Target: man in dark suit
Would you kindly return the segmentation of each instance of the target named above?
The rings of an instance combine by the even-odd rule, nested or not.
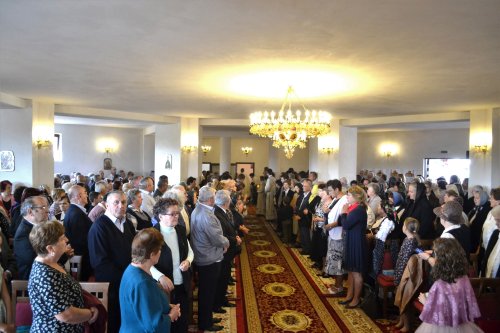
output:
[[[21,215],[23,218],[17,230],[14,239],[14,251],[18,267],[19,276],[17,277],[21,280],[28,280],[31,270],[33,262],[37,255],[34,250],[29,240],[29,235],[34,225],[46,222],[48,219],[49,206],[46,198],[42,196],[34,196],[26,199],[21,206]]]
[[[297,202],[298,204],[296,214],[300,217],[299,222],[300,240],[302,248],[301,254],[305,255],[309,255],[310,253],[311,238],[310,231],[311,231],[312,215],[316,206],[321,199],[317,196],[313,196],[311,192],[312,188],[312,182],[308,179],[303,179],[302,184],[304,193],[298,198]]]
[[[221,307],[234,307],[235,305],[228,302],[226,295],[227,288],[231,277],[231,264],[237,253],[238,247],[241,243],[241,239],[238,235],[234,225],[232,214],[230,207],[231,201],[230,192],[226,190],[220,190],[216,192],[215,200],[214,213],[220,223],[224,235],[229,241],[229,248],[224,254],[224,258],[222,261],[220,275],[217,285],[215,296],[214,312],[221,313],[227,312]]]
[[[97,219],[92,225],[88,234],[88,245],[91,265],[94,270],[96,282],[110,282],[108,294],[108,333],[115,333],[119,331],[121,322],[120,318],[119,289],[121,280],[123,273],[131,261],[131,248],[135,233],[134,225],[126,219],[127,200],[125,194],[121,191],[113,191],[107,194],[107,207],[106,212]]]
[[[78,185],[73,185],[68,192],[69,199],[71,204],[65,214],[64,220],[65,234],[74,250],[76,255],[82,256],[81,277],[81,281],[87,281],[92,274],[92,269],[90,265],[88,246],[88,233],[93,223],[87,215],[85,207],[88,202],[86,189]]]

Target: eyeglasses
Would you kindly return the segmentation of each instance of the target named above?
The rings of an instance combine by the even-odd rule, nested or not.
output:
[[[174,217],[178,217],[180,214],[180,212],[176,212],[172,213],[166,213],[162,215],[166,215]]]
[[[48,210],[48,207],[46,206],[33,206],[32,209],[39,209]]]

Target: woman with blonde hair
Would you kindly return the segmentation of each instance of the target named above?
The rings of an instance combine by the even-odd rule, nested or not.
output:
[[[347,195],[347,202],[342,209],[342,213],[339,219],[339,225],[345,230],[344,267],[348,274],[348,289],[346,299],[338,303],[344,305],[349,309],[355,308],[360,305],[360,298],[363,285],[363,274],[366,270],[368,265],[367,261],[368,253],[365,233],[367,226],[367,221],[366,192],[360,187],[355,185],[349,188]]]

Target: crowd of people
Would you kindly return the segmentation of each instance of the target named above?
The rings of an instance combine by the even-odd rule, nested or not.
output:
[[[389,250],[394,270],[394,285],[405,284],[405,270],[417,250],[434,241],[432,249],[421,250],[417,257],[433,266],[433,285],[428,295],[420,296],[424,307],[421,332],[441,323],[431,321],[436,301],[454,284],[467,285],[467,268],[450,273],[444,267],[463,267],[450,261],[443,251],[460,249],[454,259],[463,257],[467,265],[473,253],[478,259],[478,275],[499,278],[500,250],[500,187],[488,191],[478,185],[468,189],[467,180],[462,183],[454,175],[448,183],[440,177],[436,183],[415,177],[410,180],[396,173],[390,176],[363,171],[351,182],[344,178],[321,181],[316,172],[295,172],[292,168],[278,176],[267,166],[259,177],[241,172],[233,178],[227,171],[219,176],[204,172],[199,180],[191,176],[184,182],[169,187],[167,176],[160,176],[156,186],[153,178],[138,176],[113,169],[107,178],[100,172],[86,176],[76,172],[70,176],[56,175],[52,192],[46,185],[39,188],[12,185],[7,179],[1,182],[0,220],[1,234],[2,302],[5,306],[1,323],[12,323],[8,290],[11,279],[28,280],[33,314],[32,332],[83,332],[84,323],[92,323],[99,319],[100,309],[84,305],[81,287],[64,270],[64,263],[74,255],[82,256],[81,281],[109,282],[108,299],[108,332],[136,332],[143,331],[186,332],[192,319],[193,280],[198,286],[198,326],[199,330],[218,331],[223,329],[214,313],[224,313],[236,304],[227,301],[228,286],[234,282],[231,272],[235,257],[240,253],[242,239],[248,231],[244,224],[245,205],[256,205],[256,212],[272,225],[286,246],[301,248],[300,253],[310,257],[320,276],[334,278],[328,292],[343,298],[338,302],[348,309],[360,307],[364,282],[375,283],[382,270],[385,253]],[[464,325],[479,314],[471,299],[471,307],[461,309],[464,320],[445,319],[446,326]],[[404,332],[409,330],[408,316],[403,310],[397,328]],[[467,294],[456,296],[472,298],[466,287]]]

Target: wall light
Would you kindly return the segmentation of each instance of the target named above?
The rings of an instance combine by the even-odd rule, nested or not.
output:
[[[182,145],[181,150],[186,153],[190,153],[195,151],[197,150],[197,146],[189,146],[185,145],[187,146],[183,146]]]
[[[487,153],[489,149],[488,145],[484,144],[486,145],[474,145],[473,148],[476,153],[481,153],[485,154]]]
[[[35,145],[36,149],[49,148],[52,146],[52,141],[48,140],[44,140],[40,139],[35,141]]]
[[[247,156],[248,156],[248,154],[252,152],[253,148],[251,147],[247,147],[248,146],[244,147],[241,147],[242,152]]]
[[[395,144],[385,143],[387,144],[382,144],[380,147],[380,152],[382,155],[383,156],[388,159],[392,157],[397,153],[398,149],[398,148]]]
[[[204,155],[205,155],[209,152],[211,151],[211,146],[207,145],[203,145],[202,147],[201,145],[201,149]]]
[[[109,137],[104,137],[96,140],[96,150],[99,152],[104,152],[108,155],[113,152],[119,151],[118,150],[119,144],[117,140],[115,138]]]
[[[329,155],[335,152],[337,150],[333,147],[323,147],[322,149],[321,147],[321,152]]]
[[[111,147],[105,147],[104,150],[107,154],[109,154],[113,152],[113,148]]]

